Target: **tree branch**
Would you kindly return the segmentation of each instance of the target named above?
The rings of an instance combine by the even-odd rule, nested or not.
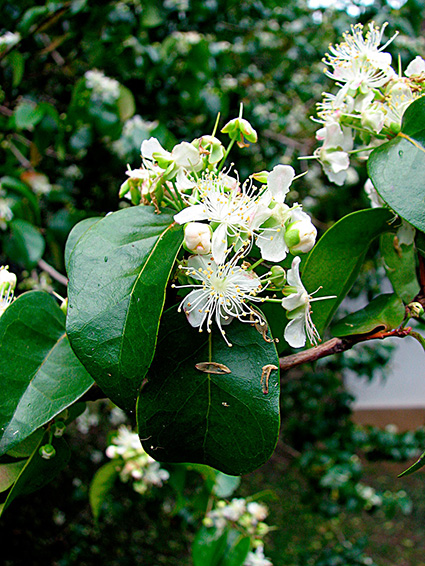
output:
[[[312,363],[324,357],[338,353],[341,353],[351,348],[356,344],[374,339],[383,339],[389,337],[397,337],[404,338],[412,333],[412,327],[396,329],[388,331],[382,331],[366,335],[355,335],[344,338],[333,338],[316,347],[291,355],[283,357],[279,359],[279,366],[282,371],[286,371],[304,363]]]
[[[68,284],[68,279],[64,276],[42,259],[41,258],[38,262],[38,264],[39,268],[46,272],[54,279],[66,287]]]

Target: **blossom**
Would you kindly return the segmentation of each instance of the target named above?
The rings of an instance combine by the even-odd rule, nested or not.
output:
[[[214,231],[212,239],[212,255],[216,263],[221,264],[225,261],[230,241],[238,248],[249,242],[252,231],[251,225],[258,208],[259,200],[251,194],[250,188],[247,184],[230,191],[227,186],[226,173],[218,175],[210,174],[201,178],[197,184],[199,195],[199,202],[192,204],[174,216],[174,220],[180,224],[197,221],[207,220],[213,224]]]
[[[8,271],[8,266],[1,266],[0,269],[0,316],[4,313],[7,308],[12,302],[14,298],[14,290],[16,286],[17,280],[16,275]]]
[[[152,137],[143,141],[141,147],[142,160],[152,162],[146,167],[151,168],[155,161],[160,168],[164,170],[164,174],[167,179],[173,179],[178,173],[187,172],[196,172],[201,170],[204,166],[200,152],[194,145],[184,141],[176,145],[170,153],[164,149],[156,138]]]
[[[329,47],[330,53],[326,54],[324,61],[333,70],[325,72],[328,76],[346,85],[353,90],[361,87],[363,91],[367,89],[378,88],[384,85],[396,75],[391,66],[391,54],[382,52],[396,36],[396,34],[383,46],[379,48],[386,25],[385,23],[381,29],[372,22],[370,22],[365,36],[363,36],[363,26],[359,24],[351,27],[351,34],[347,32],[343,34],[344,41],[337,45]]]
[[[311,308],[310,304],[312,301],[336,297],[325,297],[313,298],[308,294],[301,281],[299,271],[300,259],[298,256],[293,259],[291,268],[287,273],[287,281],[292,291],[290,295],[283,298],[281,303],[283,308],[287,310],[287,315],[290,320],[285,329],[284,338],[292,348],[300,348],[306,344],[306,335],[312,345],[316,345],[320,340],[320,336],[311,318]]]
[[[102,103],[113,104],[118,100],[120,93],[120,86],[119,82],[104,75],[103,71],[91,70],[86,72],[84,76],[86,84],[86,87],[92,91],[91,97],[93,101]]]
[[[264,548],[262,545],[258,545],[254,552],[250,551],[247,556],[243,565],[244,566],[273,566],[271,561],[264,556]]]
[[[112,440],[112,444],[107,447],[106,454],[109,458],[113,458],[120,456],[125,458],[134,455],[138,450],[143,450],[141,444],[139,436],[124,425],[119,427],[117,436]]]
[[[206,323],[207,331],[211,333],[211,324],[214,319],[227,345],[231,345],[226,336],[223,326],[229,324],[235,317],[244,322],[263,324],[263,319],[259,313],[246,303],[249,301],[261,302],[264,300],[256,296],[262,289],[261,280],[257,275],[236,265],[238,259],[237,255],[229,262],[219,266],[210,255],[191,256],[187,262],[187,267],[180,266],[180,269],[186,272],[188,276],[199,283],[178,286],[194,289],[183,299],[179,307],[179,311],[183,309],[191,326],[197,327],[201,333]]]
[[[295,209],[291,217],[291,221],[285,233],[285,241],[289,249],[292,254],[302,253],[306,253],[310,251],[316,242],[317,231],[310,218],[306,213],[298,209]]]
[[[0,230],[6,230],[9,222],[11,221],[13,217],[13,213],[9,205],[13,202],[9,199],[0,198]]]
[[[316,139],[324,141],[323,146],[315,151],[315,155],[321,162],[325,172],[330,180],[338,185],[342,185],[345,181],[350,162],[348,152],[352,149],[353,143],[352,133],[350,128],[343,128],[336,122],[327,124],[316,132]]]

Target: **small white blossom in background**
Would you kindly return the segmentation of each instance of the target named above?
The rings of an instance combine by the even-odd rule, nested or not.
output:
[[[14,290],[16,286],[17,278],[15,274],[8,271],[8,266],[1,266],[0,269],[0,317],[14,300]]]
[[[97,411],[93,410],[96,406],[92,408],[87,407],[83,413],[76,419],[76,426],[78,431],[82,434],[88,434],[90,428],[94,427],[98,425],[100,421],[100,417]]]
[[[5,198],[0,198],[0,230],[6,230],[9,222],[13,219],[13,213],[10,206],[13,202],[9,199]]]
[[[0,53],[11,47],[12,47],[18,43],[20,42],[21,36],[18,32],[14,32],[6,31],[4,34],[0,35]]]
[[[140,115],[136,114],[125,122],[120,138],[111,144],[112,149],[121,159],[125,160],[132,156],[133,153],[140,148],[140,140],[149,138],[152,132],[158,125],[157,121],[152,122],[144,120]]]
[[[92,100],[103,103],[113,104],[118,100],[120,92],[119,86],[119,82],[104,75],[103,71],[93,70],[85,72],[84,76],[86,84],[86,87],[92,91],[91,96]]]
[[[213,527],[220,531],[224,531],[225,527],[235,528],[251,538],[252,546],[256,548],[255,552],[250,552],[244,565],[257,565],[272,566],[271,562],[264,558],[264,548],[262,540],[272,529],[263,521],[267,518],[268,512],[268,508],[263,504],[256,502],[249,502],[243,498],[235,498],[228,502],[221,500],[217,501],[214,508],[206,514],[203,522],[205,526],[209,528]],[[264,561],[260,562],[260,558]]]
[[[247,557],[244,562],[243,566],[273,566],[272,562],[267,558],[265,557],[264,552],[264,546],[257,546],[254,552],[249,552]]]
[[[133,489],[140,494],[144,494],[151,486],[162,487],[163,483],[169,479],[169,472],[161,468],[159,462],[157,462],[145,452],[141,444],[139,436],[127,427],[123,425],[118,428],[117,436],[113,438],[112,444],[107,447],[106,452],[107,457],[116,461],[120,479],[125,483],[131,479],[133,482]]]

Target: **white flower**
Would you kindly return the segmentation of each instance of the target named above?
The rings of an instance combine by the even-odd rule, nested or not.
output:
[[[14,32],[6,31],[4,34],[0,35],[0,52],[14,46],[15,45],[20,42],[21,37],[20,33],[16,32]]]
[[[200,282],[199,284],[191,284],[180,286],[194,289],[183,299],[179,307],[179,311],[183,309],[191,326],[199,328],[200,333],[206,323],[207,332],[211,332],[211,325],[214,319],[226,343],[230,346],[222,326],[228,324],[235,318],[244,322],[264,324],[260,314],[247,304],[247,300],[260,302],[264,300],[255,296],[262,290],[260,278],[251,271],[247,271],[236,265],[238,255],[223,265],[219,265],[213,260],[211,255],[198,255],[189,257],[186,267],[181,267],[182,270],[186,271],[188,276]]]
[[[7,308],[12,302],[14,298],[14,290],[16,286],[17,280],[16,275],[8,271],[8,266],[1,266],[0,269],[0,316],[4,313]]]
[[[260,197],[252,197],[250,188],[245,184],[234,190],[229,190],[227,186],[227,175],[223,178],[222,173],[217,176],[211,174],[200,179],[196,186],[199,192],[199,203],[192,204],[175,215],[174,220],[181,225],[189,222],[205,220],[215,224],[212,242],[212,255],[216,263],[220,264],[224,262],[227,254],[230,239],[237,249],[244,245],[249,244],[252,231],[252,223],[258,209]]]
[[[235,498],[225,507],[222,510],[222,514],[227,520],[235,522],[239,520],[246,510],[246,503],[245,499],[241,498]]]
[[[343,34],[344,41],[338,45],[329,47],[330,53],[326,54],[325,64],[334,69],[325,73],[331,78],[347,85],[350,89],[355,90],[360,87],[364,90],[378,88],[384,85],[396,75],[391,66],[391,54],[382,52],[396,36],[396,34],[383,46],[379,48],[386,25],[385,23],[381,29],[371,22],[364,38],[363,33],[363,27],[360,23],[351,27],[351,35],[347,32]]]
[[[157,162],[160,167],[165,170],[166,178],[171,180],[180,172],[188,173],[200,171],[204,165],[199,150],[191,144],[185,141],[175,146],[171,152],[164,149],[156,138],[151,137],[149,140],[143,140],[141,147],[142,159],[152,162]]]
[[[118,456],[126,457],[130,454],[133,454],[143,450],[139,436],[127,427],[123,425],[118,428],[118,434],[112,441],[113,444],[107,447],[106,454],[109,458],[114,458]]]
[[[289,345],[294,348],[300,348],[306,344],[306,335],[312,345],[316,345],[320,340],[320,336],[311,319],[311,310],[310,303],[313,301],[336,297],[325,297],[313,298],[308,294],[301,281],[299,271],[300,259],[298,256],[293,259],[291,268],[287,273],[287,282],[289,286],[293,288],[294,292],[282,299],[282,307],[288,311],[287,315],[290,320],[285,329],[284,336]]]
[[[268,514],[268,510],[266,506],[262,504],[258,503],[254,501],[247,504],[247,511],[253,516],[256,521],[264,521],[266,518]]]
[[[405,71],[405,76],[409,77],[413,75],[419,75],[425,73],[425,61],[422,57],[418,56],[416,56],[416,58],[410,62],[408,66]]]
[[[9,199],[0,198],[0,229],[2,230],[6,230],[9,222],[11,221],[13,217],[13,213],[9,205],[10,203],[11,205],[11,200]]]
[[[212,231],[209,225],[196,222],[192,222],[185,225],[184,232],[184,238],[183,245],[189,252],[197,254],[209,254],[211,251],[211,237]]]
[[[273,566],[272,562],[264,556],[264,547],[260,545],[255,550],[255,552],[249,552],[243,566]]]
[[[114,79],[105,76],[103,72],[96,70],[91,70],[86,72],[84,76],[87,88],[92,91],[92,100],[96,102],[97,101],[104,103],[113,104],[118,100],[120,93],[119,86],[120,88],[119,82]]]
[[[290,223],[285,233],[285,241],[289,249],[292,254],[302,253],[306,253],[310,251],[316,242],[317,231],[310,218],[309,215],[299,209],[295,209],[292,214]]]
[[[324,141],[323,146],[317,149],[314,154],[321,162],[325,172],[330,180],[338,185],[342,185],[345,181],[350,163],[349,156],[347,152],[351,150],[353,146],[353,136],[350,128],[342,128],[337,122],[328,123],[322,128],[317,131],[316,138]]]

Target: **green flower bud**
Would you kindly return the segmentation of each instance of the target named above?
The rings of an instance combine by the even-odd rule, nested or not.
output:
[[[56,437],[62,437],[66,428],[66,426],[64,422],[62,421],[58,421],[54,423],[53,428],[53,435]]]
[[[411,317],[419,317],[423,316],[424,312],[425,312],[423,306],[418,302],[413,302],[407,305],[407,307]]]
[[[68,297],[61,302],[60,308],[65,315],[67,315],[68,303]]]
[[[301,253],[306,253],[311,250],[315,243],[317,231],[307,215],[304,215],[307,217],[292,223],[287,227],[284,238],[287,245],[288,245],[290,252],[294,255]]]
[[[48,460],[54,457],[56,453],[56,451],[52,444],[46,444],[42,446],[41,446],[39,450],[39,453],[42,458]]]
[[[257,172],[253,174],[252,173],[252,178],[257,181],[258,181],[263,184],[267,184],[269,173],[268,171],[260,171],[262,172]]]
[[[227,123],[221,130],[222,133],[227,133],[232,140],[236,140],[240,148],[248,145],[244,141],[245,139],[250,142],[253,143],[257,142],[258,137],[256,132],[249,122],[242,118],[235,118]]]
[[[274,287],[281,288],[285,285],[286,281],[286,273],[284,269],[280,266],[279,265],[275,265],[271,267],[271,282]]]

